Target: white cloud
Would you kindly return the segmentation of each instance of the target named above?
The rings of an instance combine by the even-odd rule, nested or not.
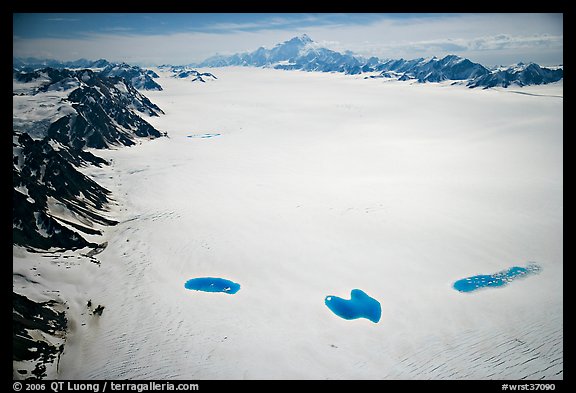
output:
[[[80,20],[76,18],[58,17],[53,17],[51,18],[46,18],[45,20],[49,21],[64,22],[75,22]]]
[[[310,36],[316,40],[338,41],[338,45],[333,45],[333,49],[346,48],[367,56],[373,55],[385,58],[409,58],[439,56],[450,53],[458,54],[466,57],[473,56],[475,61],[488,64],[509,63],[524,60],[548,63],[557,63],[562,61],[563,35],[563,15],[535,14],[465,14],[461,15],[403,19],[386,19],[361,26],[342,25],[309,29]],[[522,54],[523,58],[518,60],[511,57]]]
[[[229,23],[217,23],[206,32],[186,32],[163,35],[139,35],[118,31],[108,34],[94,34],[80,38],[60,39],[26,39],[14,37],[14,56],[51,57],[68,60],[82,57],[95,59],[104,57],[114,61],[121,60],[146,64],[158,64],[165,63],[182,64],[200,61],[217,53],[224,54],[251,51],[261,46],[271,47],[298,34],[306,33],[314,40],[332,49],[342,51],[349,50],[365,56],[373,55],[384,58],[409,58],[439,56],[452,53],[464,56],[487,65],[508,64],[520,61],[533,61],[545,64],[561,63],[563,54],[563,16],[559,14],[466,14],[445,16],[400,18],[384,17],[371,23],[359,24],[345,23],[321,24],[307,28],[302,27],[288,28],[290,18],[277,17],[261,22]],[[321,16],[303,15],[298,20],[321,20]]]
[[[147,64],[160,64],[164,63],[183,64],[200,61],[218,52],[225,54],[231,54],[236,52],[251,51],[262,45],[272,46],[276,43],[285,39],[285,32],[268,31],[265,37],[260,33],[242,32],[231,34],[201,33],[196,32],[161,35],[111,34],[92,34],[77,38],[63,39],[59,38],[25,39],[18,37],[13,37],[13,55],[17,57],[45,57],[66,60],[72,60],[82,57],[91,59],[104,58],[113,61],[124,61]]]

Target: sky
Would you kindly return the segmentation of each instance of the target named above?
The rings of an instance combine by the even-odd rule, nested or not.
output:
[[[257,13],[69,13],[13,13],[13,56],[43,58],[67,61],[83,58],[93,60],[104,58],[110,61],[150,66],[165,64],[181,65],[199,62],[216,54],[226,55],[243,52],[250,52],[262,46],[268,48],[298,35],[305,34],[322,46],[342,52],[348,50],[363,57],[376,56],[383,59],[408,59],[455,54],[487,66],[508,65],[520,62],[535,62],[543,66],[563,64],[563,14],[489,13],[468,13],[460,14],[434,13],[430,14],[380,13],[281,13],[275,14]]]

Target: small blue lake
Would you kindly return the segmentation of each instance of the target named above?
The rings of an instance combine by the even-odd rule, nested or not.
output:
[[[336,296],[330,295],[325,298],[325,303],[328,308],[337,315],[342,318],[348,320],[360,318],[365,318],[375,323],[379,321],[381,317],[381,306],[379,302],[359,289],[353,289],[351,292],[351,299],[344,299]]]
[[[530,264],[525,267],[521,267],[515,266],[505,270],[489,275],[477,275],[458,280],[453,284],[453,288],[461,292],[471,292],[484,287],[501,287],[518,278],[524,277],[530,274],[538,273],[541,269],[541,267],[535,264]]]
[[[221,292],[229,294],[233,294],[237,293],[240,289],[240,285],[227,279],[210,277],[203,277],[201,278],[194,278],[187,281],[184,285],[186,289],[193,290],[208,292]]]
[[[186,136],[189,138],[201,138],[203,139],[216,137],[222,135],[219,133],[204,133],[202,134],[191,134]]]

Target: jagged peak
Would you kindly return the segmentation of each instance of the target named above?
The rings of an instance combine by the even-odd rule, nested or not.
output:
[[[212,57],[197,65],[203,67],[238,65],[245,66],[272,67],[279,69],[330,72],[344,72],[348,74],[358,74],[368,72],[380,72],[382,76],[397,74],[423,82],[439,82],[447,79],[456,81],[469,80],[479,81],[483,77],[496,72],[517,73],[521,71],[527,71],[535,74],[544,72],[549,74],[549,70],[541,67],[535,63],[525,64],[520,63],[514,67],[504,67],[488,68],[467,58],[452,54],[448,54],[441,57],[432,56],[426,58],[422,57],[408,60],[390,58],[381,60],[376,57],[366,58],[349,51],[342,52],[329,49],[314,41],[306,34],[301,34],[276,45],[273,49],[260,48],[250,53],[237,54],[214,61]],[[558,71],[555,76],[545,77],[544,81],[560,79]]]
[[[294,44],[301,45],[303,46],[314,42],[308,35],[304,33],[304,34],[297,36],[294,37],[282,43],[277,45],[278,46],[289,45]]]
[[[308,43],[313,42],[313,40],[305,33],[304,33],[299,36],[295,37],[300,39],[300,41]]]

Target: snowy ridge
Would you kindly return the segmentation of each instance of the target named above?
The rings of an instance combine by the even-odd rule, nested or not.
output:
[[[193,82],[200,82],[205,83],[208,81],[213,81],[219,79],[211,73],[205,72],[200,72],[188,66],[181,66],[163,65],[158,68],[167,71],[171,73],[173,78],[187,79]]]
[[[406,80],[415,79],[419,82],[439,82],[447,80],[473,80],[490,72],[481,65],[455,55],[448,55],[441,59],[434,57],[430,59],[419,59],[408,61],[402,59],[398,60],[390,60],[380,64],[375,65],[372,69],[380,71],[379,75],[370,77],[370,78],[389,77],[398,75],[398,80]]]
[[[154,79],[159,78],[157,74],[150,70],[124,63],[112,63],[104,59],[93,61],[81,59],[75,61],[63,62],[55,60],[28,58],[24,59],[18,58],[13,58],[13,69],[22,73],[27,73],[47,68],[62,70],[63,69],[75,70],[88,69],[92,71],[97,72],[106,77],[117,77],[124,78],[127,83],[138,89],[145,90],[162,90],[162,88]]]
[[[86,147],[103,148],[116,145],[132,145],[136,143],[137,138],[156,138],[164,135],[138,115],[158,116],[164,112],[151,102],[134,87],[123,79],[118,77],[107,77],[88,69],[76,70],[46,68],[30,72],[18,71],[13,72],[15,90],[13,98],[14,104],[13,118],[14,128],[19,131],[29,132],[36,137],[48,136],[66,145],[79,149]]]
[[[498,86],[507,87],[514,84],[519,86],[536,85],[545,84],[560,81],[563,77],[563,68],[557,68],[553,69],[541,67],[537,64],[533,63],[526,64],[520,63],[509,67],[502,67],[497,69],[490,73],[477,78],[469,82],[467,86],[474,87],[481,86],[485,88]]]
[[[362,72],[360,60],[350,54],[344,54],[317,46],[306,34],[304,34],[277,45],[269,50],[262,47],[252,52],[233,55],[228,57],[219,56],[215,56],[205,60],[196,66],[201,67],[244,66],[270,67],[280,69],[291,70],[296,69],[308,71],[333,72],[342,72],[348,74],[357,74]]]
[[[71,249],[99,246],[85,240],[78,232],[89,234],[100,234],[97,225],[111,226],[117,222],[102,216],[109,201],[109,191],[103,188],[77,170],[77,166],[95,165],[99,166],[108,163],[90,153],[72,149],[47,138],[40,140],[34,140],[27,134],[15,133],[13,147],[13,184],[14,188],[13,203],[13,244],[44,250],[52,248]]]
[[[143,69],[137,66],[131,66],[125,63],[119,64],[110,64],[100,72],[102,76],[109,77],[118,77],[123,78],[136,89],[147,90],[162,90],[162,87],[158,83],[154,81],[154,78],[158,78],[158,75],[152,71]]]
[[[110,192],[80,172],[77,168],[89,165],[103,166],[108,162],[87,152],[73,149],[49,138],[34,140],[28,134],[13,132],[13,256],[13,318],[15,330],[14,340],[13,369],[14,378],[56,378],[69,327],[69,298],[59,295],[62,288],[54,278],[61,276],[64,268],[41,259],[46,256],[60,260],[66,252],[70,252],[87,264],[101,262],[93,256],[104,248],[106,243],[102,241],[103,229],[118,223],[109,217]],[[30,266],[28,257],[20,261],[17,255],[34,255],[31,260],[37,260]],[[41,276],[40,271],[48,275]]]
[[[13,67],[21,71],[31,71],[47,67],[61,69],[65,68],[72,69],[90,69],[97,70],[102,69],[110,65],[111,63],[104,59],[99,59],[95,61],[84,59],[80,59],[73,61],[64,62],[52,59],[26,58],[13,57]]]
[[[100,260],[94,256],[107,247],[103,237],[105,230],[118,223],[114,217],[114,202],[110,192],[84,173],[87,167],[105,168],[109,162],[86,151],[86,147],[103,148],[118,145],[134,145],[142,138],[152,139],[164,135],[139,116],[157,116],[164,113],[123,78],[116,76],[106,76],[88,69],[79,70],[43,68],[35,71],[13,71],[13,184],[13,305],[14,339],[13,375],[15,379],[28,379],[57,378],[62,354],[67,343],[67,336],[81,319],[88,323],[101,314],[102,308],[86,307],[87,298],[82,298],[83,308],[75,304],[79,293],[77,277],[70,282],[63,273],[69,268],[86,275],[91,269],[85,265],[100,266]],[[61,262],[72,257],[77,263]]]
[[[468,87],[482,87],[486,88],[498,86],[507,87],[512,83],[520,86],[545,84],[559,81],[563,76],[563,69],[546,69],[535,64],[519,68],[515,65],[501,70],[490,70],[482,65],[455,55],[448,55],[440,59],[434,57],[430,59],[419,58],[410,60],[400,59],[379,60],[376,56],[366,59],[348,52],[341,53],[321,47],[305,34],[276,45],[273,49],[259,48],[253,52],[237,54],[230,56],[214,56],[198,64],[199,67],[246,66],[269,67],[278,69],[329,72],[341,72],[347,74],[380,73],[366,77],[370,79],[383,78],[394,78],[402,81],[414,79],[420,82],[440,82],[445,80],[466,81]]]

